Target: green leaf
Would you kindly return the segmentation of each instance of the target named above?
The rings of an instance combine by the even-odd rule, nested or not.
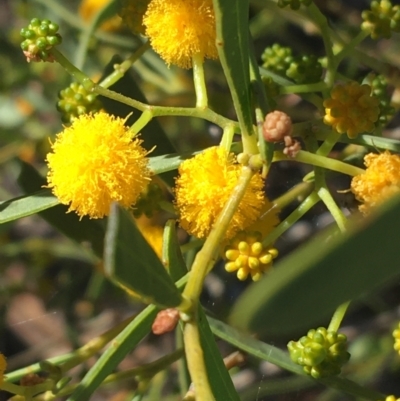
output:
[[[53,196],[50,190],[46,189],[43,189],[33,194],[19,197],[2,202],[0,202],[0,224],[1,224],[34,214],[44,210],[55,206],[59,204],[58,199]]]
[[[283,336],[299,333],[320,324],[323,319],[329,319],[336,308],[345,301],[356,299],[379,288],[391,279],[399,276],[398,250],[399,246],[398,234],[400,227],[400,202],[397,198],[371,216],[356,222],[345,235],[332,235],[332,229],[320,234],[299,249],[283,259],[271,273],[258,282],[249,286],[234,306],[230,318],[232,324],[243,329],[275,336]]]
[[[154,174],[158,174],[169,171],[177,169],[181,163],[185,160],[190,158],[199,153],[200,152],[189,152],[191,153],[177,154],[166,154],[161,156],[149,157],[149,167]]]
[[[100,258],[102,258],[103,252],[103,243],[105,231],[104,226],[104,221],[100,220],[91,220],[85,217],[81,221],[75,213],[67,213],[68,207],[60,204],[47,210],[41,211],[39,215],[65,235],[78,243],[85,243],[86,246],[90,245],[94,253]],[[30,165],[21,161],[21,172],[18,181],[19,184],[24,191],[30,193],[37,191],[46,184],[46,180]]]
[[[198,320],[200,337],[209,383],[216,401],[224,401],[228,400],[233,401],[235,400],[240,401],[238,394],[233,384],[229,373],[226,368],[223,360],[214,338],[205,314],[202,307],[199,305],[199,313]]]
[[[173,281],[176,281],[185,275],[188,271],[187,267],[184,260],[180,249],[180,245],[177,237],[176,228],[176,220],[168,220],[166,224],[164,229],[163,242],[163,254],[162,256],[163,262],[171,277]]]
[[[182,298],[179,291],[159,259],[153,250],[144,238],[136,226],[131,215],[117,204],[113,204],[110,215],[109,215],[105,241],[104,264],[105,273],[114,281],[131,291],[140,295],[145,303],[154,303],[164,307],[177,307],[181,302]]]
[[[75,390],[68,399],[68,401],[87,401],[108,375],[112,373],[125,356],[134,349],[137,344],[149,333],[153,321],[157,313],[157,308],[153,305],[146,308],[112,341],[110,345],[80,382]]]
[[[250,102],[249,52],[248,16],[249,10],[249,0],[213,0],[216,22],[216,42],[219,56],[228,84],[241,129],[249,135],[253,133],[252,113]]]

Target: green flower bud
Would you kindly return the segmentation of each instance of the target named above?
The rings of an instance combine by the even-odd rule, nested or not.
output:
[[[261,58],[263,62],[262,67],[278,74],[282,76],[286,76],[286,71],[290,66],[293,60],[292,50],[288,47],[284,47],[276,43],[273,46],[265,48]]]
[[[350,355],[347,351],[347,339],[345,335],[330,331],[329,333],[325,328],[321,327],[316,330],[314,329],[308,331],[307,335],[302,337],[296,342],[291,340],[288,344],[288,349],[292,360],[303,367],[305,372],[315,378],[326,377],[339,374],[343,365],[349,360]]]
[[[362,29],[370,34],[373,39],[378,39],[382,37],[387,39],[391,37],[392,32],[400,32],[400,7],[397,5],[393,6],[389,0],[383,0],[379,1],[371,1],[371,10],[366,10],[362,12],[362,17],[364,21],[361,25]]]
[[[56,105],[57,109],[61,114],[62,121],[67,124],[71,124],[73,120],[84,114],[95,113],[102,109],[102,104],[95,94],[88,92],[81,84],[74,82],[68,87],[59,92],[59,100]]]
[[[21,43],[21,47],[26,57],[28,62],[33,61],[54,61],[50,53],[52,48],[58,45],[62,42],[62,38],[57,32],[59,28],[57,24],[53,23],[49,20],[41,20],[37,18],[33,18],[27,27],[21,29],[20,34],[25,40]]]
[[[362,82],[371,85],[371,94],[376,96],[379,100],[379,110],[380,110],[378,118],[376,125],[382,127],[388,124],[388,123],[393,117],[395,113],[395,109],[391,105],[391,98],[389,94],[388,87],[388,83],[386,79],[383,75],[375,75],[374,73],[370,73]]]

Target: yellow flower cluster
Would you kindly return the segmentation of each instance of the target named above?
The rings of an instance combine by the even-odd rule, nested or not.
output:
[[[151,0],[144,17],[143,22],[146,28],[146,33],[154,50],[161,56],[168,65],[173,64],[183,68],[191,68],[192,64],[192,57],[197,56],[204,58],[217,58],[217,51],[215,43],[216,37],[215,19],[212,0]]]
[[[378,120],[379,112],[379,99],[375,96],[371,94],[371,87],[365,84],[361,85],[356,82],[351,82],[344,85],[336,85],[331,92],[331,97],[325,100],[323,104],[325,108],[325,112],[324,121],[327,125],[331,125],[340,134],[346,133],[350,138],[354,138],[359,134],[363,132],[371,132],[374,128],[374,123]]]
[[[375,154],[371,153],[366,155],[364,159],[365,166],[367,167],[365,173],[356,176],[352,179],[351,188],[357,199],[362,203],[359,208],[364,214],[368,214],[372,208],[380,204],[394,195],[400,193],[400,156],[392,154],[387,151],[381,154]]]
[[[229,272],[237,272],[237,276],[239,280],[244,281],[250,275],[253,281],[257,281],[261,278],[263,273],[267,271],[272,265],[273,261],[278,255],[278,251],[274,248],[263,249],[264,248],[261,242],[261,233],[257,232],[246,232],[242,231],[237,234],[230,242],[228,246],[226,247],[224,255],[227,260],[230,260],[225,265],[225,270]]]
[[[221,147],[211,147],[191,159],[184,161],[179,168],[179,176],[176,182],[176,204],[180,217],[180,225],[190,234],[200,238],[206,238],[237,184],[241,171],[241,165],[234,163],[234,157]],[[232,238],[237,232],[250,226],[259,216],[264,203],[264,197],[263,190],[264,182],[260,174],[256,173],[252,178],[227,231],[226,238]]]
[[[49,171],[47,176],[48,186],[61,203],[70,205],[69,211],[75,211],[81,217],[87,215],[91,218],[101,218],[109,214],[111,203],[116,202],[127,208],[133,205],[150,180],[150,171],[148,170],[147,151],[142,147],[139,139],[132,139],[132,135],[124,125],[124,120],[101,112],[95,114],[83,115],[73,121],[72,125],[65,128],[63,132],[57,135],[56,140],[52,147],[52,152],[47,155],[47,160]]]

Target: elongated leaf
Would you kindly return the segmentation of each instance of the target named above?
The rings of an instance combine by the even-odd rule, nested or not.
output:
[[[87,218],[80,219],[75,213],[67,213],[68,207],[60,204],[47,210],[40,211],[39,215],[65,235],[78,243],[85,243],[86,246],[90,245],[94,253],[100,258],[102,258],[103,250],[103,243],[105,231],[104,226],[104,222],[99,220],[91,220]],[[46,184],[46,180],[29,164],[21,162],[21,171],[18,182],[22,189],[28,193],[31,193],[39,190]]]
[[[59,203],[58,199],[54,197],[48,189],[43,189],[30,195],[23,196],[8,200],[9,201],[0,202],[0,224],[1,224],[31,215],[52,207],[58,205]]]
[[[357,222],[348,233],[329,238],[329,231],[317,237],[284,259],[276,267],[273,272],[257,283],[249,287],[239,299],[233,309],[230,319],[232,324],[247,330],[261,332],[273,336],[292,334],[312,327],[317,324],[321,324],[322,319],[329,319],[335,308],[345,301],[357,298],[379,288],[389,280],[400,275],[398,259],[400,220],[400,203],[398,198],[389,203],[373,217]]]
[[[135,347],[149,332],[153,321],[157,313],[157,309],[153,304],[141,312],[114,340],[81,381],[76,389],[67,400],[70,401],[88,401],[93,393],[108,375],[112,372],[128,353],[132,351]]]
[[[173,281],[176,281],[185,275],[188,271],[180,249],[180,245],[178,241],[176,230],[176,220],[168,220],[165,226],[163,238],[163,254],[162,256],[163,262],[168,271]]]
[[[136,226],[130,214],[119,206],[114,203],[108,221],[105,241],[104,264],[104,268],[107,275],[113,280],[117,281],[130,290],[141,295],[144,302],[157,304],[161,306],[174,307],[180,304],[182,299],[181,295],[174,283],[159,259],[142,235]]]
[[[191,153],[177,154],[166,154],[161,156],[149,157],[149,167],[154,174],[158,174],[169,171],[177,169],[182,162],[187,159],[188,159],[200,152],[189,152]]]
[[[217,39],[216,40],[219,56],[229,87],[241,129],[251,135],[253,131],[251,107],[250,102],[249,50],[248,49],[249,38],[248,31],[248,22],[249,4],[248,0],[213,0],[216,22]]]
[[[234,387],[229,373],[226,368],[219,350],[217,346],[205,314],[201,305],[199,308],[199,318],[198,316],[199,325],[200,339],[204,355],[204,359],[207,371],[208,378],[212,391],[216,401],[224,401],[228,400],[232,401],[236,400],[241,401]]]

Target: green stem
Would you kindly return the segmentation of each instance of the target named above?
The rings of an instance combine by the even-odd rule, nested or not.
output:
[[[213,123],[223,128],[228,125],[233,125],[235,128],[235,133],[240,133],[239,125],[237,122],[226,118],[208,108],[203,109],[199,108],[172,107],[156,106],[146,104],[138,101],[96,84],[92,81],[81,71],[77,68],[61,53],[57,49],[53,49],[52,54],[57,62],[64,67],[67,72],[77,81],[83,85],[85,89],[127,105],[143,112],[146,110],[154,117],[161,116],[184,116],[204,119]]]
[[[90,78],[79,69],[75,66],[60,52],[54,47],[51,52],[51,53],[54,58],[73,78],[83,86],[86,90],[91,91],[96,85]]]
[[[317,193],[313,191],[295,210],[275,228],[270,234],[266,236],[262,242],[263,246],[265,247],[269,246],[275,242],[277,238],[278,238],[304,215],[308,211],[317,203],[321,200],[320,199]]]
[[[178,349],[173,352],[153,362],[137,367],[116,373],[111,374],[102,382],[101,386],[111,383],[117,383],[128,379],[138,381],[152,378],[157,373],[168,368],[172,363],[180,359],[183,355],[183,349]],[[49,390],[47,392],[35,397],[35,401],[52,401],[68,395],[72,393],[76,389],[79,384],[72,384],[65,387],[55,394]]]
[[[346,232],[347,219],[340,208],[338,206],[328,189],[326,188],[325,184],[318,189],[318,195],[324,203],[328,209],[338,226],[341,232]]]
[[[300,197],[304,198],[304,197],[309,195],[313,189],[314,184],[310,182],[302,182],[295,186],[276,199],[274,199],[273,203],[280,211],[287,206],[295,200]],[[259,218],[262,219],[262,216]]]
[[[331,170],[339,172],[347,175],[354,176],[362,174],[366,171],[362,169],[351,165],[338,160],[322,156],[305,151],[299,151],[297,155],[293,159],[283,154],[283,152],[276,151],[274,153],[274,157],[273,161],[290,160],[296,160],[296,161]]]
[[[125,74],[137,59],[139,59],[150,47],[150,43],[147,41],[138,48],[130,57],[120,64],[114,65],[114,72],[109,75],[102,81],[98,84],[104,88],[108,88],[113,85],[125,75]]]
[[[193,264],[187,284],[183,292],[184,297],[189,299],[196,303],[200,296],[203,285],[204,279],[208,271],[210,261],[214,259],[225,236],[232,218],[239,204],[243,197],[253,175],[251,168],[247,166],[243,166],[242,171],[237,184],[227,203],[216,220],[210,233],[205,242],[203,247],[197,255]]]
[[[193,71],[194,84],[196,96],[196,107],[201,108],[208,108],[208,100],[207,91],[205,83],[204,68],[204,59],[202,55],[198,53],[192,57]]]
[[[185,350],[188,367],[194,386],[196,396],[196,400],[203,401],[213,401],[214,397],[208,380],[207,371],[205,364],[204,356],[201,344],[197,316],[195,319],[185,324],[183,333],[185,346]]]
[[[152,120],[153,116],[152,112],[149,110],[145,110],[141,115],[130,128],[129,131],[136,135]]]
[[[329,26],[327,20],[325,16],[313,2],[307,9],[312,19],[319,28],[321,32],[321,34],[324,44],[325,51],[327,58],[327,69],[324,81],[326,83],[327,87],[331,87],[334,83],[337,65],[333,51],[333,44],[331,40],[329,30]]]
[[[317,155],[323,156],[327,156],[333,148],[334,146],[338,141],[341,136],[342,135],[338,133],[334,130],[331,130],[327,137],[323,143],[316,152]]]
[[[285,86],[280,89],[280,93],[283,94],[303,93],[320,92],[328,89],[327,83],[323,82],[319,82],[317,83],[304,84],[294,85],[289,85]]]
[[[234,125],[227,125],[224,129],[220,144],[220,148],[221,147],[227,150],[227,152],[230,152],[234,134]]]
[[[353,52],[356,47],[367,37],[368,37],[369,33],[364,31],[360,31],[356,37],[355,37],[347,44],[345,46],[340,52],[335,55],[335,60],[337,67],[340,63],[340,62],[352,52]]]
[[[338,307],[335,311],[332,317],[327,330],[336,332],[339,330],[341,323],[350,304],[350,301],[348,301],[344,303],[338,306]]]

